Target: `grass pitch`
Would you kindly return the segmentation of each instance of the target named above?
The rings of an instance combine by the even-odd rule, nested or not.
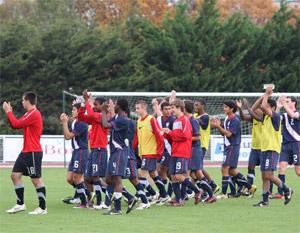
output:
[[[149,209],[144,211],[132,211],[129,215],[115,216],[103,216],[101,211],[97,211],[89,209],[73,209],[71,205],[62,204],[61,198],[73,195],[73,188],[65,182],[66,169],[58,168],[43,168],[43,176],[47,189],[47,200],[48,214],[41,216],[29,216],[27,212],[32,210],[36,207],[38,202],[35,190],[29,179],[24,176],[26,212],[19,213],[10,215],[5,213],[5,210],[12,207],[15,203],[15,196],[13,186],[10,179],[10,173],[11,169],[0,169],[0,233],[36,233],[40,232],[49,233],[69,232],[72,233],[112,232],[132,233],[136,232],[143,233],[163,233],[167,232],[178,233],[191,232],[219,233],[270,232],[274,233],[278,232],[293,233],[300,232],[300,180],[295,174],[293,169],[288,169],[286,181],[288,185],[294,189],[294,197],[290,205],[284,206],[283,200],[271,200],[269,208],[256,208],[251,206],[260,200],[261,192],[261,188],[260,173],[258,168],[255,182],[259,189],[252,200],[244,197],[236,199],[217,200],[219,201],[211,205],[204,204],[194,205],[192,201],[187,202],[184,207],[153,206]],[[214,177],[216,182],[220,184],[221,177],[219,168],[209,168],[208,170]],[[133,191],[131,184],[125,182],[125,186],[130,190]],[[126,212],[127,204],[122,202],[123,212]],[[240,169],[245,175],[247,170]]]

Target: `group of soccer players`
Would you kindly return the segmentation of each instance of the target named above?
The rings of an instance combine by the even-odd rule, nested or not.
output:
[[[135,205],[140,201],[136,210],[144,210],[153,205],[183,206],[188,199],[194,198],[194,203],[214,203],[220,198],[235,198],[243,195],[252,197],[256,190],[254,183],[255,167],[260,165],[262,174],[263,188],[262,200],[253,206],[268,206],[270,198],[285,199],[284,203],[288,205],[294,191],[285,184],[285,171],[288,164],[294,164],[296,173],[300,177],[300,112],[296,110],[297,102],[294,97],[280,97],[277,102],[271,97],[273,90],[269,86],[263,95],[250,107],[247,101],[224,101],[223,109],[226,116],[223,126],[219,118],[212,118],[206,113],[204,100],[181,100],[176,97],[176,93],[172,92],[171,97],[152,99],[153,116],[147,113],[148,107],[146,101],[140,100],[135,103],[135,111],[139,117],[136,123],[130,117],[130,111],[128,100],[121,98],[115,101],[98,98],[92,99],[87,90],[83,91],[83,101],[75,100],[72,107],[72,120],[69,127],[69,117],[63,112],[60,117],[65,139],[71,139],[73,151],[67,174],[67,182],[75,188],[74,197],[64,199],[63,202],[76,204],[74,208],[82,208],[105,209],[107,215],[121,215],[121,200],[123,195],[128,204],[127,213],[134,209]],[[42,118],[36,107],[37,96],[31,92],[23,94],[23,106],[28,112],[19,120],[14,117],[10,103],[4,102],[3,107],[12,128],[24,128],[24,147],[13,168],[12,176],[18,203],[7,213],[14,213],[26,210],[23,197],[24,189],[21,179],[22,175],[29,176],[36,187],[40,205],[30,214],[46,214],[46,191],[41,178],[41,170],[42,150],[39,142],[42,130]],[[219,188],[203,166],[204,157],[209,145],[211,127],[217,129],[224,138],[224,160],[221,167],[222,179],[221,194],[216,197]],[[241,138],[241,120],[252,121],[252,147],[249,160],[247,178],[237,170]],[[132,195],[123,185],[123,179],[128,179],[137,192]],[[278,194],[272,195],[272,184],[278,185]],[[278,160],[280,169],[278,177],[274,175]],[[281,119],[279,111],[282,106],[286,111]],[[230,192],[226,193],[229,185]],[[235,114],[239,109],[239,115]],[[109,143],[109,155],[107,148]]]

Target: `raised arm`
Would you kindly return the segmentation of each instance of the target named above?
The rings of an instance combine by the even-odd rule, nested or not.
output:
[[[261,109],[265,115],[267,115],[271,117],[273,116],[273,114],[272,110],[269,106],[268,102],[268,98],[271,96],[272,92],[273,92],[271,87],[268,87],[266,90],[265,94],[263,96],[261,107]]]
[[[253,112],[252,108],[250,108],[248,101],[245,97],[243,100],[243,104],[248,111],[252,119],[254,119],[258,121],[263,121],[263,115],[262,111],[258,108],[254,111]]]
[[[244,113],[242,109],[242,105],[243,105],[241,101],[240,100],[236,100],[236,104],[238,108],[240,116],[242,120],[250,122],[252,121],[252,117],[248,115],[244,114]]]
[[[296,119],[300,119],[300,113],[298,111],[294,112],[293,109],[290,108],[286,100],[288,98],[284,97],[282,100],[282,103],[285,110],[291,118]]]

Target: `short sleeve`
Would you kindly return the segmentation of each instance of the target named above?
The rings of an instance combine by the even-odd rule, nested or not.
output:
[[[227,130],[229,131],[234,135],[236,135],[238,132],[240,126],[240,122],[238,118],[233,118],[235,119],[230,120],[230,122]]]

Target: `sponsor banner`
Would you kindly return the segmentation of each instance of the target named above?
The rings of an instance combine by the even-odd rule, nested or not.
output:
[[[222,136],[211,136],[211,143],[210,147],[211,151],[211,161],[223,161],[224,141],[222,140],[224,140]],[[239,161],[248,161],[251,149],[251,136],[249,135],[244,135],[242,136],[240,152]]]

